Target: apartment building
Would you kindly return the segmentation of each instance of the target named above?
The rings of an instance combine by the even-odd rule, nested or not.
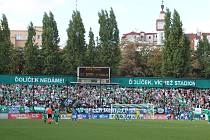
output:
[[[14,46],[14,47],[18,47],[22,48],[25,47],[25,44],[27,40],[28,34],[28,30],[11,30],[10,33],[10,37],[11,41]],[[35,38],[35,44],[36,42],[38,46],[41,46],[42,44],[42,27],[40,26],[35,26],[36,35]]]

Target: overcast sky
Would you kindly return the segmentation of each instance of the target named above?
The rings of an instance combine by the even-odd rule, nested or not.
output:
[[[78,0],[78,9],[81,13],[84,25],[85,25],[86,33],[88,33],[90,27],[92,27],[96,37],[99,29],[98,20],[98,12],[102,9],[108,10],[113,7],[117,20],[120,32],[120,36],[125,33],[136,31],[155,32],[155,22],[159,15],[160,11],[161,0]],[[58,25],[59,33],[61,40],[61,44],[65,44],[67,38],[66,31],[68,27],[69,21],[71,18],[72,12],[76,7],[76,0],[0,0],[0,14],[4,13],[8,19],[10,29],[26,29],[31,20],[35,26],[41,26],[42,24],[43,13],[51,11],[54,15]],[[165,0],[164,3],[165,7],[168,7],[172,12],[175,8],[179,12],[182,21],[185,32],[189,33],[199,31],[206,32],[210,32],[210,0]]]

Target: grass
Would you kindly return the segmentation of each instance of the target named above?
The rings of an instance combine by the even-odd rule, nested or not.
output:
[[[134,120],[126,122],[122,120],[119,121],[115,120],[80,120],[76,122],[72,122],[71,120],[60,120],[60,126],[58,127],[54,124],[44,124],[42,120],[0,120],[0,139],[3,140],[68,140],[129,140],[210,140],[210,125],[205,121],[155,121],[148,121]]]

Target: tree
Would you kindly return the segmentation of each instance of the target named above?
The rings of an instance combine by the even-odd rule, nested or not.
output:
[[[102,12],[98,13],[99,19],[98,21],[100,26],[99,33],[99,39],[100,51],[99,58],[101,62],[101,66],[111,66],[110,61],[106,61],[109,59],[110,52],[108,51],[111,50],[107,47],[109,47],[108,42],[109,42],[108,33],[108,29],[109,31],[108,26],[110,25],[107,25],[108,14],[107,11],[102,10],[100,11]]]
[[[172,25],[171,20],[171,13],[169,9],[166,9],[165,18],[164,32],[165,38],[163,50],[163,54],[162,57],[163,55],[162,71],[162,75],[165,76],[169,76],[173,73],[171,73],[173,67],[172,60],[173,56],[172,51],[173,53],[172,48],[170,44],[170,40],[169,35],[170,37],[171,23]]]
[[[139,45],[141,44],[132,43],[128,43],[122,52],[122,62],[121,60],[120,66],[121,74],[124,76],[151,76],[152,72],[151,69],[148,64],[148,60],[151,58],[150,55],[151,53],[150,48],[149,50],[147,46],[142,46],[140,47],[140,51],[137,51],[137,47],[141,46]]]
[[[67,30],[67,34],[68,38],[67,43],[64,49],[64,61],[63,66],[65,69],[64,73],[67,74],[75,74],[76,72],[76,68],[80,66],[84,66],[85,62],[86,43],[85,42],[85,30],[80,13],[79,11],[73,11],[72,18],[69,23],[69,26]]]
[[[54,16],[51,11],[49,14],[49,17],[47,13],[44,13],[43,20],[42,19],[43,24],[42,41],[42,57],[41,55],[43,62],[43,74],[49,74],[47,75],[56,74],[60,74],[59,70],[60,70],[61,59],[59,51],[59,47],[58,43],[60,42],[59,34],[58,33],[57,24],[54,18]]]
[[[40,64],[39,59],[39,50],[37,44],[38,43],[35,43],[36,32],[34,28],[32,21],[28,27],[28,36],[27,40],[25,44],[24,56],[25,60],[24,67],[24,73],[27,74],[31,74],[33,75],[38,74],[40,73],[40,69],[39,64]]]
[[[2,17],[0,28],[0,67],[1,65],[0,69],[0,73],[3,74],[7,74],[11,72],[12,63],[11,61],[12,49],[12,45],[10,39],[10,30],[8,25],[8,21],[7,20],[6,15],[3,14]]]
[[[13,49],[12,47],[12,52],[11,59],[12,63],[11,72],[13,74],[23,74],[24,68],[24,52],[23,48],[19,47],[14,47]]]
[[[99,19],[98,21],[100,26],[99,33],[100,53],[100,57],[101,65],[103,66],[107,66],[111,67],[112,70],[115,70],[119,65],[121,57],[121,52],[119,46],[119,30],[118,28],[116,18],[113,9],[111,8],[109,15],[108,12],[105,10],[100,10],[102,11],[98,13]]]
[[[119,47],[119,31],[115,15],[113,10],[111,7],[110,14],[110,37],[111,35],[110,41],[111,39],[111,44],[110,44],[112,48],[113,51],[111,51],[112,53],[111,58],[113,65],[112,67],[115,72],[117,71],[115,70],[119,65],[121,58],[121,51]]]
[[[123,50],[122,54],[122,58],[123,58],[120,64],[121,75],[124,76],[137,76],[141,74],[139,73],[135,73],[138,72],[143,72],[138,68],[137,64],[138,60],[138,52],[136,50],[136,45],[134,44],[129,44],[129,46],[128,44],[124,50]]]
[[[162,59],[162,50],[160,48],[156,48],[152,50],[148,53],[147,67],[149,68],[149,72],[151,72],[146,75],[149,76],[160,77],[161,75],[162,60],[161,62],[160,59],[161,57]]]
[[[171,32],[169,36],[170,38],[171,36],[171,42],[170,42],[173,49],[175,50],[173,54],[173,63],[174,69],[173,76],[180,77],[186,76],[190,69],[190,56],[191,58],[190,51],[190,45],[189,41],[185,35],[184,35],[182,27],[182,23],[180,19],[180,17],[177,11],[175,10],[174,9],[173,18],[173,23],[171,28]]]
[[[200,75],[204,78],[210,78],[210,44],[208,40],[206,34],[205,36],[204,34],[202,39],[200,39],[198,48],[196,53],[198,61],[199,67],[201,70],[202,75]]]
[[[190,42],[189,38],[185,35],[183,35],[183,39],[182,37],[184,44],[181,54],[182,53],[183,58],[182,62],[183,60],[183,65],[179,67],[183,67],[183,72],[182,70],[183,76],[187,76],[191,75],[188,73],[192,71],[191,61],[192,57],[191,58],[192,54],[192,51],[190,47]]]
[[[89,42],[86,52],[86,61],[85,62],[86,66],[96,66],[96,55],[97,57],[95,44],[94,37],[94,33],[93,33],[91,28],[90,27],[89,36]]]
[[[174,18],[170,19],[170,12],[171,11],[167,10],[165,18],[165,23],[166,23],[164,28],[165,30],[165,39],[163,51],[163,61],[162,74],[163,76],[182,77],[187,75],[190,69],[190,56],[191,58],[190,51],[190,46],[189,42],[183,32],[182,27],[182,23],[180,19],[180,17],[177,11],[175,10],[174,9],[173,17]]]

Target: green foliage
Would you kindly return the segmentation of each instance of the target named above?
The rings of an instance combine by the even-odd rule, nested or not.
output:
[[[42,46],[40,51],[34,41],[36,35],[32,22],[28,28],[28,38],[24,50],[17,48],[12,48],[12,45],[10,41],[10,32],[7,19],[5,15],[2,16],[0,27],[0,74],[16,73],[21,74],[45,74],[49,75],[54,74],[75,74],[77,66],[105,66],[111,67],[112,75],[119,73],[119,65],[124,75],[143,76],[160,76],[160,70],[162,75],[162,76],[177,77],[187,77],[191,68],[190,64],[191,60],[190,46],[190,42],[184,34],[182,28],[182,23],[178,12],[174,10],[172,17],[169,9],[166,10],[164,31],[165,33],[165,40],[162,55],[160,50],[149,51],[143,47],[142,52],[131,51],[121,56],[121,51],[119,47],[119,31],[117,21],[113,10],[111,7],[110,11],[102,10],[98,13],[99,18],[98,22],[100,26],[99,33],[99,37],[97,37],[95,43],[93,31],[90,29],[89,33],[89,41],[87,46],[85,40],[85,30],[81,16],[79,11],[73,11],[72,18],[69,23],[67,31],[68,38],[67,43],[64,49],[60,50],[58,45],[60,41],[56,22],[52,13],[44,13],[43,19]],[[210,49],[209,42],[205,36],[199,43],[198,51],[196,52],[197,62],[202,72],[202,77],[209,78],[210,76]],[[158,60],[162,56],[162,61]]]
[[[109,66],[115,72],[116,69],[119,65],[121,57],[121,52],[119,46],[119,31],[115,15],[113,9],[111,8],[109,15],[108,12],[105,10],[100,10],[102,11],[98,13],[99,19],[98,21],[100,26],[99,33],[100,39],[99,37],[100,51],[100,56],[101,66]]]
[[[14,47],[13,49],[12,47],[11,56],[12,66],[10,72],[11,70],[11,74],[23,74],[24,70],[25,70],[24,67],[24,52],[23,48],[19,47]]]
[[[179,67],[183,67],[183,71],[181,72],[183,72],[183,76],[189,76],[189,72],[193,71],[192,70],[191,62],[192,58],[191,55],[192,57],[192,51],[190,47],[190,41],[185,34],[182,39],[182,41],[184,44],[183,43],[184,47],[183,46],[182,51],[181,53],[184,60],[181,61],[183,62],[182,65]]]
[[[58,44],[60,40],[59,36],[56,22],[54,18],[54,16],[51,11],[49,14],[49,17],[47,13],[44,13],[43,20],[43,24],[42,41],[42,48],[41,53],[42,51],[41,59],[43,60],[42,65],[43,63],[43,74],[49,74],[47,75],[55,74],[59,74],[60,68],[61,59],[59,51],[59,46]]]
[[[2,18],[2,20],[0,22],[0,67],[1,65],[0,69],[0,73],[3,74],[7,74],[11,72],[12,63],[11,61],[12,45],[10,39],[10,30],[8,26],[8,22],[6,17],[3,13]]]
[[[32,21],[28,27],[28,36],[27,40],[25,44],[24,57],[25,62],[24,65],[24,74],[30,74],[34,75],[36,74],[40,74],[40,62],[39,57],[40,59],[40,54],[37,44],[35,42],[36,32],[34,28]]]
[[[210,78],[210,44],[208,40],[206,35],[204,35],[202,39],[199,41],[199,45],[196,53],[198,61],[199,67],[201,71],[201,77],[206,78]]]
[[[84,66],[85,62],[86,43],[85,42],[85,30],[80,13],[79,11],[74,11],[72,15],[72,19],[70,20],[68,30],[67,28],[67,33],[68,37],[67,44],[64,49],[64,54],[63,58],[64,58],[63,64],[64,70],[64,74],[75,74],[76,72],[76,68],[80,66]]]
[[[180,17],[177,11],[175,10],[174,9],[173,18],[171,18],[171,13],[168,8],[166,13],[165,20],[165,24],[164,29],[165,35],[165,39],[163,51],[163,55],[162,74],[163,76],[176,77],[180,77],[187,76],[190,70],[190,56],[191,58],[190,51],[190,45],[189,40],[185,36],[182,29],[182,23],[180,19]]]
[[[172,25],[171,17],[171,13],[169,9],[166,9],[165,18],[164,32],[165,38],[163,52],[162,58],[163,56],[162,71],[162,75],[165,76],[170,76],[171,74],[173,64],[170,62],[172,62],[172,58],[173,52],[172,47],[170,47],[170,38],[169,38],[171,31],[171,23]]]
[[[160,48],[156,48],[148,52],[147,63],[148,70],[147,75],[148,76],[161,77],[161,73],[162,61],[160,61],[160,58],[162,58],[162,50]]]
[[[136,48],[135,44],[129,44],[122,53],[122,58],[123,58],[120,64],[121,75],[126,76],[136,76],[141,74],[142,73],[138,73],[136,72],[141,72],[138,66],[137,65],[139,57],[137,50],[136,52]]]
[[[155,52],[158,53],[157,50],[150,50],[148,47],[144,46],[141,47],[141,51],[136,51],[136,49],[139,45],[140,44],[129,43],[126,47],[122,52],[122,60],[120,64],[121,75],[124,76],[138,76],[142,77],[147,76],[152,76],[159,73],[158,70],[158,66],[154,64],[159,64],[158,61],[159,58],[155,57]],[[161,66],[160,64],[159,66]],[[155,59],[157,60],[154,60]],[[159,70],[160,72],[160,69]]]
[[[172,20],[171,22],[171,13],[169,9],[168,8],[166,9],[165,18],[164,32],[165,40],[165,44],[166,46],[169,38],[171,26],[172,22],[171,24]]]
[[[98,66],[96,65],[97,59],[96,61],[97,57],[96,58],[97,54],[96,49],[94,38],[94,33],[93,33],[91,28],[90,27],[89,36],[89,43],[87,47],[86,54],[86,60],[85,62],[86,66]]]

